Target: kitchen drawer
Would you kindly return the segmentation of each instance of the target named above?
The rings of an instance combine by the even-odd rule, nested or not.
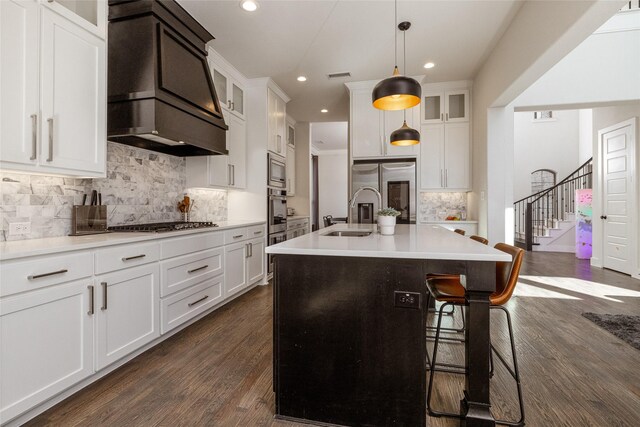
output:
[[[160,296],[164,297],[173,293],[187,288],[208,279],[221,274],[224,272],[224,248],[221,247],[162,261],[161,264],[161,285]]]
[[[165,259],[210,249],[224,244],[224,234],[221,230],[216,232],[208,232],[200,233],[183,237],[171,238],[162,240],[161,245],[161,258]]]
[[[245,240],[251,237],[248,233],[249,233],[249,229],[245,227],[243,228],[237,228],[224,231],[224,239],[225,245]]]
[[[101,274],[158,261],[160,257],[160,244],[156,242],[131,244],[115,246],[103,249],[98,249],[95,254],[95,274]]]
[[[91,276],[93,272],[93,260],[91,251],[83,251],[81,252],[72,252],[61,255],[34,257],[18,260],[5,261],[0,264],[0,275],[2,282],[0,289],[0,297],[41,288]]]
[[[213,278],[210,278],[192,287],[177,293],[161,300],[161,334],[165,333],[223,301],[223,290],[224,275],[220,275]]]
[[[252,226],[247,228],[247,238],[251,238],[251,239],[265,236],[266,234],[266,230],[265,225],[259,225],[255,226]]]

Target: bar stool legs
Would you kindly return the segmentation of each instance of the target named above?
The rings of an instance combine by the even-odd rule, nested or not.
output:
[[[520,413],[520,418],[518,421],[496,420],[496,424],[518,427],[525,425],[525,418],[523,396],[514,338],[511,317],[509,312],[504,306],[491,306],[490,309],[500,309],[505,313],[507,320],[513,364],[513,369],[499,351],[491,343],[490,362],[490,372],[493,376],[494,366],[492,354],[495,353],[498,358],[502,363],[516,382]],[[427,397],[427,410],[430,416],[441,417],[446,417],[459,419],[461,418],[459,414],[436,410],[432,408],[431,401],[435,371],[464,374],[464,372],[457,371],[445,368],[440,368],[437,366],[453,366],[449,364],[437,364],[437,354],[440,339],[442,316],[440,316],[437,323],[432,360],[429,356],[429,352],[427,350],[428,367],[430,370],[430,376]],[[441,306],[440,310],[449,305],[455,305],[452,303],[446,303]]]

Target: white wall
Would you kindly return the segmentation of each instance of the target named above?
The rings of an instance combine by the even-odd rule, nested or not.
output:
[[[553,114],[554,119],[550,121],[533,121],[533,112],[515,112],[514,117],[514,199],[518,200],[531,194],[531,172],[540,169],[550,169],[557,173],[556,177],[558,181],[564,178],[574,171],[580,165],[579,158],[579,110],[555,110]]]
[[[479,71],[474,81],[473,108],[473,158],[474,190],[469,198],[472,217],[476,211],[479,222],[479,233],[488,237],[492,241],[509,241],[513,202],[513,191],[507,191],[513,184],[511,169],[504,164],[513,165],[513,141],[504,137],[513,127],[513,111],[515,107],[532,107],[521,102],[513,102],[517,97],[556,64],[567,60],[572,62],[572,73],[562,77],[573,79],[581,72],[585,77],[575,96],[584,100],[589,98],[580,96],[587,93],[594,84],[604,85],[600,79],[592,83],[588,81],[592,71],[580,62],[586,58],[582,55],[574,61],[572,51],[593,33],[623,5],[622,1],[578,2],[525,2],[518,14]],[[629,49],[629,46],[607,45],[607,49]],[[608,81],[605,85],[630,84],[626,82]],[[545,91],[541,96],[555,97],[553,92]],[[631,70],[630,75],[638,75],[638,70]],[[494,110],[491,118],[489,110]],[[570,98],[565,96],[563,103]],[[602,93],[600,99],[606,96]]]
[[[320,218],[327,215],[331,215],[335,217],[347,217],[348,189],[348,172],[349,168],[347,150],[332,150],[330,151],[318,151],[318,170],[319,192],[319,212]]]
[[[582,165],[593,156],[593,113],[592,109],[581,109],[579,112],[579,164]]]

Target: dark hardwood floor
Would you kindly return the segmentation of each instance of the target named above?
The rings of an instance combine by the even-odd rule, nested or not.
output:
[[[272,303],[271,286],[257,288],[162,343],[31,421],[28,425],[37,426],[49,425],[64,426],[86,425],[103,426],[303,426],[273,419],[274,403],[271,378]],[[640,426],[640,352],[581,316],[581,312],[640,314],[640,281],[608,270],[591,269],[587,261],[578,261],[570,254],[527,253],[516,294],[508,304],[513,317],[517,347],[525,396],[527,426]],[[491,384],[493,409],[498,417],[517,417],[515,385],[505,369],[498,365]],[[434,383],[436,404],[445,409],[456,410],[462,387],[461,377],[449,374],[438,374]],[[492,315],[492,340],[504,354],[508,354],[508,338],[502,313],[495,311]],[[443,345],[442,359],[462,362],[462,345]],[[454,420],[429,418],[429,426],[457,426]]]

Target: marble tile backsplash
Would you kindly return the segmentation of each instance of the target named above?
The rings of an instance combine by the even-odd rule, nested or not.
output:
[[[4,171],[0,171],[0,241],[28,239],[69,235],[71,228],[72,205],[82,203],[82,196],[96,190],[102,193],[102,203],[107,205],[109,226],[131,223],[177,221],[182,220],[182,215],[177,209],[177,204],[187,192],[195,201],[189,220],[198,221],[223,221],[227,219],[227,192],[223,190],[186,189],[186,159],[115,143],[107,142],[107,177],[98,179],[81,179],[21,174]],[[31,234],[9,237],[9,224],[13,222],[31,222]]]
[[[422,192],[420,195],[420,204],[419,221],[421,222],[445,220],[447,216],[457,216],[461,219],[467,219],[467,193],[456,193],[450,192],[434,193]]]

